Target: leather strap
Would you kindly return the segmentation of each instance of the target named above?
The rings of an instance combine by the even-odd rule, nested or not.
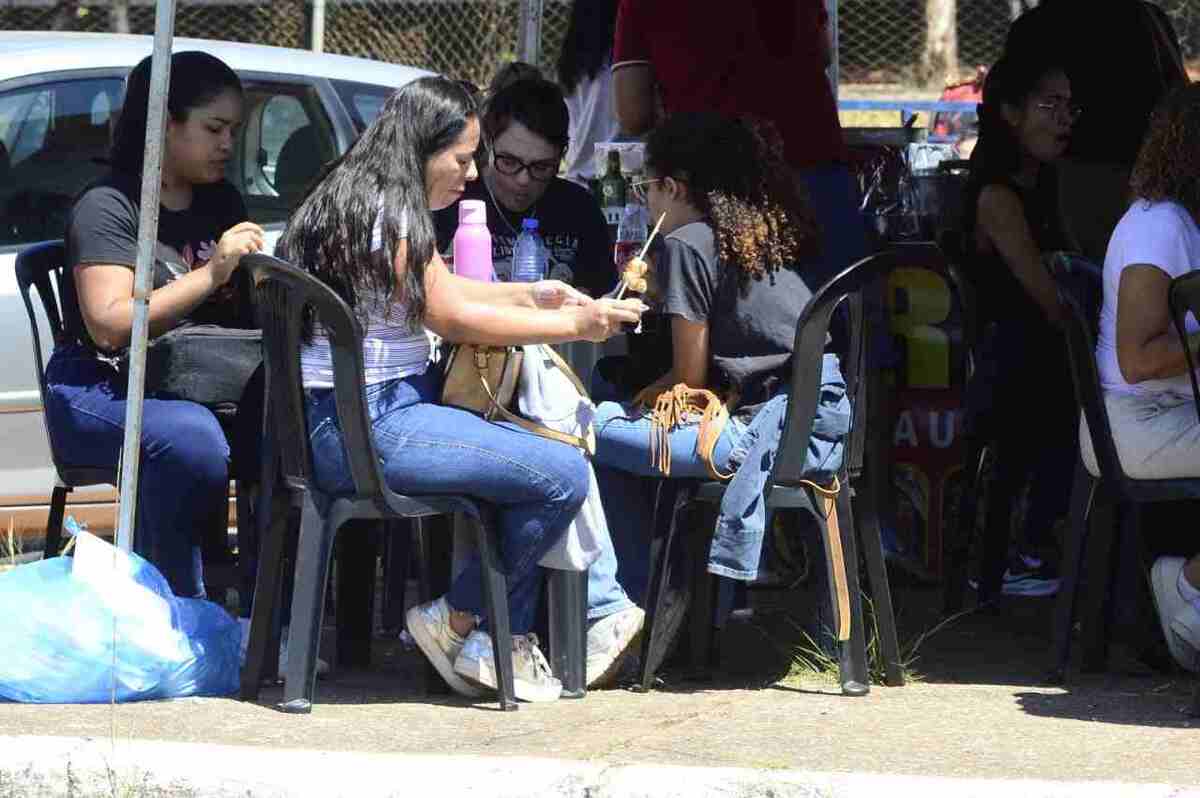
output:
[[[836,499],[842,487],[836,476],[832,488],[827,488],[807,480],[801,480],[801,484],[811,487],[821,498],[823,506],[823,513],[826,519],[825,532],[825,541],[829,568],[831,597],[836,614],[836,634],[839,641],[849,640],[850,634],[850,607],[847,568],[842,545]]]

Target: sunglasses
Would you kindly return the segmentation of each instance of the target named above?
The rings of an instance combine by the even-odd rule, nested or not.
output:
[[[493,164],[497,171],[507,176],[517,177],[522,171],[528,171],[531,179],[540,182],[547,182],[557,174],[559,166],[559,159],[528,162],[509,154],[503,153],[494,153]]]

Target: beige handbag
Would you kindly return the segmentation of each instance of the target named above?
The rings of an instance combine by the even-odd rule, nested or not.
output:
[[[566,434],[521,417],[514,412],[517,402],[517,391],[524,354],[523,348],[518,346],[504,347],[468,344],[457,344],[452,347],[446,360],[441,401],[443,405],[458,407],[480,414],[489,421],[507,420],[532,433],[579,448],[590,456],[594,451],[594,437],[590,433],[586,438]],[[544,349],[555,367],[564,373],[583,397],[589,396],[580,379],[565,361],[548,345]]]

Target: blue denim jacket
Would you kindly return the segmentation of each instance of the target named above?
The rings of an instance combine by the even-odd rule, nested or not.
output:
[[[750,581],[757,577],[768,514],[763,499],[763,493],[783,431],[788,398],[785,392],[773,398],[760,409],[736,444],[730,456],[730,464],[739,468],[723,495],[709,558],[708,572],[734,579]],[[822,484],[831,481],[842,465],[845,439],[850,427],[851,409],[837,355],[826,353],[822,365],[822,386],[806,460],[806,473],[812,481]]]

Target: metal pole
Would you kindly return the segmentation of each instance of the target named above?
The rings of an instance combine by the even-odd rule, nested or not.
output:
[[[827,0],[827,4],[829,20],[829,28],[831,61],[827,69],[827,75],[830,82],[835,102],[838,98],[840,77],[839,70],[840,40],[838,24],[838,0]]]
[[[137,254],[134,285],[129,377],[120,481],[120,508],[117,544],[124,552],[132,549],[134,524],[136,513],[146,356],[147,352],[149,299],[152,289],[153,259],[159,219],[162,156],[166,106],[170,75],[170,60],[175,14],[175,0],[157,0],[143,171],[141,191]]]
[[[314,52],[323,52],[324,46],[326,0],[313,0],[312,24],[310,49]]]
[[[521,0],[518,37],[519,59],[535,66],[540,66],[541,48],[541,35],[543,11],[543,0]]]

